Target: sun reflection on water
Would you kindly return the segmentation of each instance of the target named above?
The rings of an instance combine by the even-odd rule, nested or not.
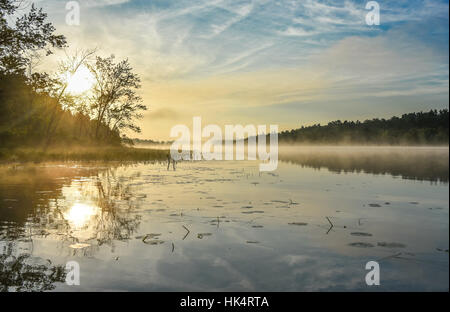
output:
[[[82,228],[86,226],[89,222],[93,216],[97,215],[99,211],[99,208],[95,206],[82,203],[75,203],[64,215],[65,219],[75,228]]]

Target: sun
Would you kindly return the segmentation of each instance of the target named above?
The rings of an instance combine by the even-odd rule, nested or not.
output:
[[[85,65],[81,65],[74,74],[67,73],[67,86],[66,91],[73,95],[78,95],[83,93],[91,89],[94,84],[94,77],[90,71]]]

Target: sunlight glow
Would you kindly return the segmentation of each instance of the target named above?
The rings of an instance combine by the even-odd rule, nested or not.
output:
[[[98,212],[98,208],[93,206],[80,203],[75,203],[70,209],[64,216],[75,228],[80,228],[88,224],[91,218],[97,214]]]
[[[78,95],[83,93],[91,89],[94,83],[94,77],[87,67],[82,64],[74,74],[67,73],[67,77],[66,77],[68,85],[66,90],[73,95]]]

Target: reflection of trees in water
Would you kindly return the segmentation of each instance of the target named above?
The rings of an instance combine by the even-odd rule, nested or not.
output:
[[[436,182],[443,182],[447,183],[449,179],[449,174],[448,149],[430,150],[420,149],[388,150],[369,148],[365,151],[362,149],[356,150],[351,148],[347,150],[342,148],[335,151],[317,148],[310,149],[299,146],[294,150],[287,152],[280,149],[279,160],[317,169],[324,168],[336,173],[347,172],[361,172],[373,174],[389,174],[395,176],[400,176],[405,179],[422,180]]]
[[[98,246],[108,244],[112,245],[116,239],[121,241],[129,239],[139,226],[141,217],[134,212],[135,205],[129,185],[132,179],[125,179],[115,176],[115,168],[101,169],[89,169],[53,167],[13,170],[9,169],[8,178],[3,180],[0,174],[0,241],[31,241],[37,237],[44,238],[50,235],[53,238],[57,238],[63,249],[71,244],[80,242],[80,238],[76,236],[76,233],[88,232],[90,236],[82,239],[93,245],[89,250],[83,250],[81,254],[91,254]],[[88,201],[95,206],[96,212],[82,228],[74,229],[65,215],[67,211],[73,203],[67,200],[63,190],[75,191],[79,192],[79,200]]]
[[[102,244],[114,247],[114,242],[128,240],[137,229],[140,223],[141,216],[135,213],[133,198],[129,185],[133,177],[125,179],[115,176],[115,168],[101,169],[87,169],[60,167],[34,167],[20,169],[0,168],[0,291],[42,291],[55,289],[55,282],[64,282],[65,271],[63,266],[54,265],[50,262],[33,256],[33,239],[56,239],[60,248],[67,250],[74,256],[92,256]],[[91,216],[85,225],[75,229],[65,215],[73,203],[67,197],[64,191],[74,191],[81,201],[86,201],[94,205],[96,213]],[[90,247],[79,249],[69,248],[70,244],[89,241]],[[80,234],[89,233],[88,237],[79,238]]]
[[[63,186],[69,186],[72,180],[80,176],[89,177],[97,176],[98,169],[59,167],[46,167],[24,166],[22,167],[0,167],[0,221],[14,222],[19,226],[23,226],[26,224],[33,224],[38,225],[40,221],[46,224],[50,224],[58,218],[58,211],[53,211],[53,206],[56,201],[62,194],[61,190]]]
[[[91,244],[88,248],[84,248],[80,250],[72,249],[73,255],[91,256],[101,245],[110,245],[114,250],[114,242],[129,240],[140,224],[141,216],[134,212],[134,204],[132,201],[132,195],[128,183],[131,182],[132,178],[125,180],[120,177],[115,177],[115,169],[103,169],[97,176],[86,182],[80,183],[76,189],[81,194],[81,198],[90,202],[98,210],[82,228],[74,229],[64,215],[64,210],[68,209],[68,203],[63,199],[61,204],[56,203],[55,208],[58,212],[60,218],[64,223],[64,227],[59,229],[60,239],[63,249],[71,244],[83,242],[87,242]],[[89,237],[79,238],[76,234],[89,233]]]
[[[0,292],[11,291],[21,292],[32,291],[45,291],[54,289],[57,282],[64,282],[66,274],[64,266],[57,265],[53,265],[49,260],[45,261],[41,259],[32,258],[30,254],[25,254],[15,255],[14,242],[9,242],[5,247],[4,245],[3,250],[0,254]]]
[[[97,181],[96,185],[98,193],[96,204],[100,209],[100,213],[96,216],[93,222],[94,226],[95,238],[99,245],[108,244],[115,240],[123,241],[130,239],[132,234],[136,231],[140,223],[141,216],[134,214],[133,209],[132,196],[129,185],[127,185],[119,178],[115,177],[114,171],[109,170],[104,174],[104,178]],[[124,200],[122,208],[117,203]]]

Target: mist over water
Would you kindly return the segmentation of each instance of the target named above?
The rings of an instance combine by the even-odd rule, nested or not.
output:
[[[448,182],[449,174],[449,151],[448,147],[415,147],[393,146],[307,146],[303,145],[293,146],[281,145],[279,148],[279,160],[317,169],[326,168],[331,171],[337,173],[349,173],[353,172],[358,173],[383,174],[401,177],[405,179],[409,179],[424,180],[438,182]]]
[[[258,161],[182,161],[168,171],[166,163],[68,163],[8,165],[0,167],[0,272],[3,290],[25,291],[17,286],[18,281],[29,278],[29,272],[41,272],[28,283],[28,290],[75,290],[64,282],[63,275],[53,274],[61,271],[67,261],[79,261],[81,272],[81,284],[76,290],[266,290],[271,291],[338,290],[375,290],[365,284],[365,264],[372,260],[380,261],[381,284],[376,290],[448,290],[448,243],[449,231],[448,148],[362,147],[289,147],[281,146],[277,171],[259,172]],[[18,261],[24,265],[13,266]]]

